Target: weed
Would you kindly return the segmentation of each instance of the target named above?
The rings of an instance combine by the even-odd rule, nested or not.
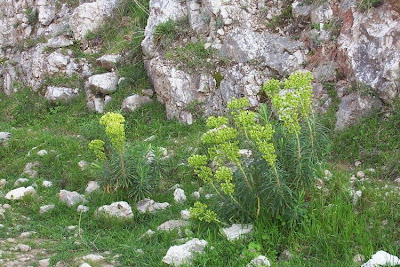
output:
[[[38,14],[36,9],[31,8],[27,8],[25,11],[25,15],[26,15],[28,20],[28,24],[33,26],[34,25],[38,22]]]
[[[358,7],[361,11],[365,11],[369,10],[373,8],[376,8],[383,4],[384,0],[360,0],[358,3]]]

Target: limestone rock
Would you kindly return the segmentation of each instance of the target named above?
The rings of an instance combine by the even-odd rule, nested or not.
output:
[[[269,261],[268,258],[262,255],[259,256],[253,259],[250,263],[245,266],[247,267],[264,266],[271,266]]]
[[[370,260],[360,266],[363,267],[372,267],[389,265],[392,266],[400,265],[400,259],[396,256],[390,254],[384,251],[379,251],[372,255],[372,256]]]
[[[100,74],[89,77],[88,84],[88,88],[90,88],[93,92],[106,94],[110,94],[116,91],[119,77],[118,76],[115,72],[110,72],[108,73]]]
[[[72,192],[65,190],[61,190],[59,194],[60,201],[64,203],[68,206],[73,206],[79,203],[83,203],[87,202],[87,201],[84,196],[74,191]]]
[[[374,97],[370,96],[363,96],[358,93],[352,93],[352,94],[345,96],[341,101],[338,112],[336,114],[337,121],[336,123],[335,130],[341,130],[347,127],[352,124],[356,123],[360,118],[366,116],[370,114],[374,111],[381,109],[382,104],[380,100]]]
[[[143,105],[151,102],[152,101],[149,97],[145,96],[142,96],[135,94],[124,99],[122,103],[122,110],[124,110],[126,112],[132,112]]]
[[[79,166],[81,170],[85,170],[87,168],[88,164],[89,163],[84,160],[82,160],[78,162],[78,166]]]
[[[103,256],[96,254],[89,254],[87,255],[82,257],[81,259],[85,261],[97,262],[101,261],[105,259]]]
[[[38,7],[38,18],[39,22],[43,25],[49,25],[55,17],[56,13],[56,6],[54,1],[50,0],[37,0],[36,3],[36,4]]]
[[[7,180],[5,179],[1,179],[0,182],[0,189],[5,187],[7,183]]]
[[[110,70],[114,69],[121,59],[121,55],[116,55],[108,54],[110,55],[105,55],[97,59],[96,62],[101,66]]]
[[[140,201],[136,204],[137,210],[141,213],[151,212],[150,213],[157,211],[158,210],[163,210],[169,207],[170,205],[170,204],[166,202],[162,203],[155,202],[154,200],[150,199],[145,199]]]
[[[27,186],[29,187],[21,187],[10,191],[6,194],[5,198],[9,200],[17,200],[21,199],[25,196],[34,194],[36,193],[35,189],[31,186]]]
[[[132,210],[130,206],[127,202],[121,201],[122,202],[117,202],[113,203],[110,205],[105,205],[97,209],[96,215],[105,215],[113,217],[122,218],[129,218],[133,217],[133,215]]]
[[[43,205],[45,206],[41,206],[39,212],[41,214],[43,214],[55,208],[55,205]]]
[[[180,203],[182,203],[186,201],[186,196],[184,190],[180,188],[176,188],[178,189],[175,189],[174,194],[174,198],[175,202]]]
[[[68,102],[72,99],[78,97],[79,93],[79,89],[77,88],[74,89],[65,87],[58,87],[48,86],[45,94],[45,98],[50,102],[54,103],[59,101],[63,101]]]
[[[50,187],[54,184],[50,181],[45,180],[42,182],[42,186],[45,187]]]
[[[222,229],[222,233],[229,241],[233,241],[238,239],[243,235],[250,234],[248,233],[252,232],[253,226],[251,225],[233,224],[231,227]]]
[[[95,191],[100,189],[100,186],[97,181],[89,181],[89,182],[85,190],[85,192],[89,194]]]
[[[22,184],[29,182],[29,179],[25,178],[19,178],[15,181],[14,186],[15,187],[16,187]]]
[[[53,38],[50,38],[47,42],[47,47],[52,48],[56,48],[67,47],[73,45],[73,41],[69,39],[63,35],[58,36]]]
[[[47,150],[41,150],[37,152],[37,155],[42,156],[44,156],[48,154]]]
[[[0,132],[0,143],[2,143],[8,141],[11,137],[11,133],[7,132]]]
[[[88,211],[89,211],[89,207],[83,205],[79,205],[77,208],[77,211],[80,212],[84,213]]]
[[[157,230],[162,231],[170,231],[176,229],[180,229],[181,227],[185,227],[189,225],[190,224],[186,221],[182,220],[170,220],[165,222],[159,226],[158,226]]]
[[[31,247],[27,245],[23,244],[19,244],[15,247],[15,251],[16,250],[23,252],[27,252],[31,250]]]
[[[43,259],[39,261],[39,267],[46,267],[50,266],[50,259]]]
[[[186,209],[184,210],[182,210],[181,213],[181,218],[184,220],[189,220],[190,218],[190,211]]]
[[[196,253],[201,253],[207,245],[207,241],[195,238],[186,242],[185,244],[177,246],[173,246],[168,249],[167,253],[164,257],[162,261],[167,264],[169,265],[178,266],[185,264],[190,263],[190,261],[193,257],[195,252]]]
[[[113,10],[118,4],[119,0],[99,0],[89,3],[84,3],[76,8],[72,14],[69,23],[73,32],[75,40],[82,40],[88,32],[96,30],[103,23],[105,18],[111,16]]]

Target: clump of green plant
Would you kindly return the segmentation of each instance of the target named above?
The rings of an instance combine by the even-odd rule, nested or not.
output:
[[[187,35],[190,30],[188,18],[187,17],[176,21],[171,19],[163,23],[158,24],[154,29],[153,38],[154,43],[158,45],[163,49],[169,48],[172,43],[181,36]]]
[[[370,9],[378,7],[383,4],[384,1],[382,0],[360,0],[358,4],[359,9],[362,11],[370,10]]]
[[[38,22],[38,14],[36,9],[28,8],[25,11],[25,15],[26,15],[28,20],[28,24],[33,26],[34,25]]]
[[[193,167],[195,174],[215,191],[218,197],[218,204],[214,208],[222,207],[217,214],[232,219],[250,220],[262,216],[268,216],[274,218],[282,218],[286,220],[296,221],[304,210],[301,206],[305,195],[313,183],[314,173],[323,154],[324,136],[315,122],[312,110],[312,101],[313,97],[311,84],[312,78],[310,73],[296,72],[283,82],[272,79],[265,84],[264,89],[270,99],[277,116],[272,113],[265,104],[256,112],[249,110],[249,102],[246,98],[234,99],[228,103],[229,115],[216,117],[212,116],[207,119],[208,132],[204,133],[201,140],[205,147],[205,153],[191,156],[188,160],[189,165]],[[192,217],[204,220],[210,217],[200,213],[198,207]],[[211,217],[210,221],[217,221],[218,219]],[[205,213],[209,210],[204,208]]]
[[[201,41],[193,43],[189,43],[186,45],[182,46],[170,51],[165,55],[167,59],[170,59],[180,66],[184,66],[191,69],[206,68],[213,68],[213,62],[210,60],[214,54],[215,50],[211,48],[205,49],[205,43]]]
[[[99,123],[105,127],[105,132],[109,142],[101,140],[94,140],[89,143],[89,147],[94,153],[100,164],[95,165],[104,170],[104,179],[105,187],[108,192],[120,189],[127,191],[130,197],[137,201],[148,196],[155,184],[155,177],[159,176],[156,171],[158,168],[159,151],[153,151],[150,145],[139,145],[132,147],[127,146],[125,135],[124,125],[125,119],[121,114],[109,112],[102,116]]]

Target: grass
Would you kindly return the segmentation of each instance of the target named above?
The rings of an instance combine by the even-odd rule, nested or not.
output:
[[[84,92],[69,104],[50,104],[27,88],[11,96],[0,95],[0,130],[13,133],[8,145],[0,146],[0,178],[7,179],[8,183],[0,192],[5,194],[13,188],[12,184],[20,177],[26,163],[39,161],[38,176],[29,182],[38,184],[37,195],[13,203],[0,197],[0,204],[10,203],[13,209],[5,213],[5,219],[0,221],[4,226],[0,232],[0,239],[15,237],[25,231],[37,231],[28,244],[46,250],[45,258],[50,257],[53,265],[60,260],[71,263],[73,258],[93,253],[110,252],[107,260],[112,261],[115,255],[122,266],[166,266],[160,262],[170,246],[179,244],[180,235],[175,231],[168,233],[158,232],[150,238],[139,238],[149,229],[155,230],[161,223],[169,219],[177,219],[181,210],[191,207],[195,200],[189,197],[185,204],[174,204],[166,210],[152,214],[139,214],[134,208],[134,217],[126,222],[94,217],[94,212],[98,207],[116,201],[127,201],[134,207],[135,203],[122,192],[110,193],[99,191],[87,197],[90,211],[81,215],[73,208],[66,207],[58,199],[57,193],[63,188],[83,193],[88,181],[100,179],[99,175],[92,167],[82,171],[77,164],[80,160],[92,162],[96,159],[86,146],[92,139],[105,139],[104,130],[98,123],[100,115],[88,112]],[[378,113],[343,131],[332,133],[332,152],[328,160],[315,175],[322,179],[324,169],[332,170],[333,177],[325,181],[322,189],[316,188],[307,193],[305,219],[295,225],[288,225],[282,220],[272,221],[266,218],[260,218],[254,221],[254,232],[243,239],[230,243],[220,233],[221,224],[206,224],[191,220],[189,236],[207,240],[208,244],[204,253],[195,257],[191,266],[245,266],[255,255],[262,254],[268,257],[273,266],[357,266],[353,261],[354,255],[361,254],[368,258],[379,249],[396,255],[400,251],[398,225],[400,220],[398,188],[391,181],[400,176],[400,121],[399,104],[394,104],[391,115],[386,117]],[[173,191],[168,189],[178,182],[188,196],[202,185],[186,164],[186,159],[199,147],[201,134],[206,128],[201,120],[191,126],[183,125],[173,120],[166,120],[165,108],[156,101],[131,113],[125,114],[127,142],[131,145],[142,144],[149,136],[156,136],[151,142],[152,147],[166,147],[171,156],[165,163],[164,176],[150,197],[159,202],[167,201],[173,204]],[[105,110],[119,112],[121,100],[130,94],[148,88],[150,84],[145,72],[141,58],[140,43],[147,14],[144,10],[126,2],[104,28],[90,36],[89,45],[95,45],[95,40],[100,42],[100,53],[122,53],[125,59],[117,68],[126,81],[113,96],[113,101]],[[362,190],[362,196],[354,207],[350,192],[349,177],[359,170],[364,170],[369,180],[354,182],[354,190]],[[322,119],[326,126],[333,128],[338,101],[336,97],[334,84],[325,84],[325,88],[334,99],[334,104]],[[82,86],[80,78],[49,77],[51,85]],[[52,203],[56,206],[54,210],[42,215],[38,213],[40,206]],[[199,44],[192,44],[193,51],[199,54],[202,61],[207,56]],[[96,57],[83,54],[78,43],[73,47],[74,52],[93,61]],[[290,261],[283,261],[278,258],[285,249],[293,255]],[[83,230],[83,234],[65,228],[71,225],[80,225]],[[53,187],[45,188],[40,185],[43,180],[53,181]],[[44,148],[50,153],[41,157],[35,153]],[[361,167],[353,167],[355,159],[362,162]],[[367,172],[367,168],[375,168],[377,172]],[[201,200],[211,205],[213,200]],[[198,103],[194,102],[191,108],[196,109]],[[41,240],[36,245],[32,240]],[[141,248],[145,253],[136,252]],[[8,255],[1,255],[2,260]],[[184,59],[186,54],[181,51]]]

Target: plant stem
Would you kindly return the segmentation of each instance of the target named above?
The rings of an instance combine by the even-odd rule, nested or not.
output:
[[[297,131],[295,131],[295,133],[297,141],[298,154],[298,158],[301,158],[301,149],[299,136]]]

